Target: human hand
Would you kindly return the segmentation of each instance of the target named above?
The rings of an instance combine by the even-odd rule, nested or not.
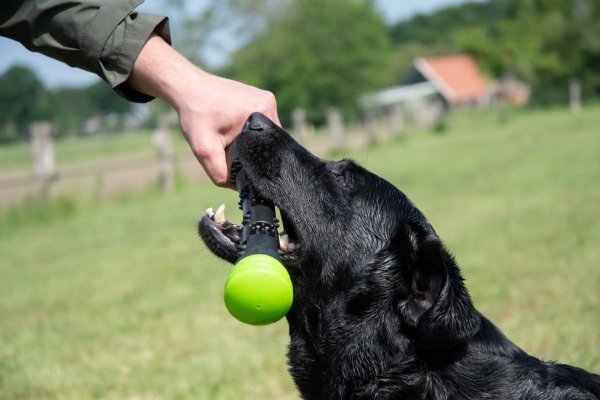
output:
[[[240,132],[248,116],[255,111],[261,112],[278,124],[280,124],[277,113],[275,98],[272,93],[235,81],[208,74],[198,70],[197,76],[187,78],[191,81],[181,87],[184,91],[175,103],[174,107],[178,113],[181,126],[184,135],[193,152],[213,182],[219,186],[227,186],[231,161],[225,150]]]
[[[228,182],[230,161],[225,150],[240,132],[244,123],[250,114],[257,111],[264,114],[279,125],[275,98],[272,93],[238,82],[212,75],[198,68],[173,49],[159,36],[153,35],[140,52],[127,83],[132,88],[146,94],[165,99],[177,112],[183,133],[193,152],[212,181],[219,186],[230,186]]]

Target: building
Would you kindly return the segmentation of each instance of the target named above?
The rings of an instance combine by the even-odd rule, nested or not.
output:
[[[482,74],[476,61],[472,56],[466,55],[450,55],[448,56],[416,59],[413,64],[413,69],[407,78],[406,83],[407,85],[429,82],[441,96],[447,105],[480,105],[485,103],[489,96],[488,85]]]
[[[461,54],[438,57],[414,59],[413,67],[403,84],[368,94],[359,98],[359,103],[363,109],[368,109],[382,107],[389,107],[401,103],[408,105],[419,106],[426,102],[441,100],[446,108],[453,106],[463,106],[484,105],[489,101],[490,93],[490,87],[484,78],[475,59],[468,55]]]
[[[413,61],[413,66],[403,84],[391,87],[361,96],[358,100],[359,105],[365,115],[371,116],[378,115],[387,115],[398,130],[403,130],[405,123],[414,123],[421,126],[433,125],[442,127],[447,109],[455,107],[480,107],[488,104],[493,101],[496,87],[485,79],[476,61],[472,56],[464,54],[459,54],[438,57],[418,58]]]

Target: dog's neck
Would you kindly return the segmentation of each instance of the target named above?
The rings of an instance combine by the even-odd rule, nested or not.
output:
[[[399,333],[398,321],[385,317],[394,313],[392,299],[385,299],[389,291],[379,289],[376,282],[367,282],[366,277],[352,274],[350,269],[332,266],[319,270],[313,264],[289,272],[294,283],[296,299],[287,317],[290,329],[289,361],[291,373],[304,398],[346,398],[340,393],[331,393],[341,388],[348,393],[355,393],[398,366],[399,357],[411,354],[411,342],[408,337]],[[390,309],[381,309],[383,303]]]

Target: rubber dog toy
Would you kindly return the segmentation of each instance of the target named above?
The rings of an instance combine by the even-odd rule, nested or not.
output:
[[[224,302],[230,314],[240,321],[252,325],[264,325],[276,322],[286,315],[292,305],[293,297],[293,286],[289,275],[281,262],[278,249],[278,222],[275,217],[274,205],[260,196],[256,191],[250,180],[246,176],[238,160],[232,163],[231,181],[235,183],[240,196],[240,208],[243,213],[242,232],[240,242],[238,246],[238,259],[231,271],[225,285],[224,294]]]

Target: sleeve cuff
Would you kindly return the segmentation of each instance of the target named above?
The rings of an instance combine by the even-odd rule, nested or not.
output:
[[[116,54],[110,54],[117,57],[105,57],[105,51],[103,51],[100,61],[107,81],[119,95],[130,101],[141,103],[147,102],[153,99],[154,97],[141,93],[129,87],[125,82],[131,73],[135,62],[142,48],[153,32],[162,37],[167,43],[171,44],[171,41],[168,18],[161,16],[150,14],[136,14],[135,12],[126,18],[121,28],[118,27],[107,43],[108,44],[115,35],[123,34],[123,38],[114,38],[122,44],[122,45]],[[106,69],[104,60],[108,60]],[[115,62],[111,63],[113,58]]]
[[[137,102],[148,102],[154,98],[129,88],[124,82],[128,79],[135,62],[142,48],[152,33],[157,33],[170,44],[171,40],[168,21],[167,17],[151,14],[139,13],[134,10],[142,0],[125,0],[127,1],[108,2],[99,9],[95,17],[88,26],[83,38],[83,47],[89,58],[95,58],[95,70],[97,74],[110,84],[113,89],[120,95],[130,101]]]

